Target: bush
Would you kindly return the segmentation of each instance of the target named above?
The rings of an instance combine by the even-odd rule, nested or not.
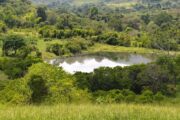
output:
[[[6,24],[1,21],[0,22],[0,32],[6,33],[5,32],[7,31],[7,27]]]
[[[29,67],[33,64],[36,63],[41,62],[41,59],[39,58],[28,57],[24,59],[19,59],[5,58],[1,58],[0,61],[0,70],[4,71],[5,74],[9,76],[8,77],[11,79],[14,79],[19,78],[24,76],[27,71],[28,67]]]
[[[82,51],[80,50],[85,50],[86,49],[93,44],[89,41],[82,38],[77,37],[77,38],[72,39],[71,41],[66,44],[66,48],[69,49],[70,52],[74,54],[79,53]]]
[[[143,103],[149,103],[153,102],[153,92],[149,90],[146,90],[139,96],[138,97],[136,100],[136,102]]]
[[[122,90],[122,93],[125,97],[125,101],[128,102],[134,102],[136,97],[136,94],[133,92],[127,89],[123,89],[125,90]]]
[[[110,91],[109,91],[106,98],[109,103],[120,103],[120,102],[124,101],[124,97],[120,90],[112,90]]]
[[[114,45],[118,45],[119,44],[119,40],[117,38],[113,37],[109,37],[106,42],[107,44]]]
[[[7,35],[9,36],[5,36],[3,39],[3,46],[2,51],[3,49],[3,55],[6,56],[16,56],[18,50],[21,49],[21,48],[26,46],[26,41],[24,37],[19,35]]]
[[[98,91],[93,94],[95,102],[100,103],[119,103],[124,101],[124,97],[120,90],[111,90],[109,91]]]
[[[11,82],[3,88],[0,92],[0,102],[6,102],[16,104],[38,104],[45,103],[49,104],[64,103],[78,102],[83,101],[87,101],[90,99],[90,95],[86,91],[80,90],[75,87],[74,88],[73,80],[74,80],[73,76],[67,74],[60,68],[55,67],[48,64],[42,63],[38,63],[40,64],[35,64],[30,67],[28,73],[21,79],[15,80]]]
[[[81,51],[81,46],[79,44],[75,44],[69,43],[66,45],[67,49],[69,49],[70,52],[74,54],[82,52]]]
[[[31,100],[32,103],[40,103],[44,100],[42,99],[47,96],[48,92],[48,87],[46,85],[46,81],[40,76],[32,76],[28,83],[28,85],[31,91],[32,91]]]
[[[65,44],[61,44],[57,43],[51,44],[46,48],[46,51],[49,52],[53,53],[59,56],[64,55],[70,53],[72,54],[81,53],[81,51],[86,49],[90,46],[94,44],[93,43],[89,41],[79,37],[75,38],[69,40],[71,41],[69,41]]]
[[[161,92],[157,92],[154,97],[154,100],[158,102],[159,102],[163,100],[164,100],[165,97]]]
[[[26,83],[24,79],[16,79],[18,80],[14,80],[10,82],[9,83],[1,92],[0,90],[0,101],[1,103],[20,104],[28,104],[30,101],[31,97],[31,93],[30,89],[26,86]]]
[[[65,54],[64,51],[63,45],[57,43],[49,45],[46,49],[47,52],[53,53],[58,56],[64,55]]]

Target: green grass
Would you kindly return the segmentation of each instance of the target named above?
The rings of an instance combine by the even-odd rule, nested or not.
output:
[[[8,76],[4,74],[5,73],[0,70],[0,80],[8,80]]]
[[[50,59],[58,57],[55,55],[55,54],[47,52],[46,49],[48,45],[56,43],[63,44],[67,43],[67,40],[52,39],[52,41],[43,42],[45,41],[43,39],[39,39],[37,43],[38,50],[39,49],[42,53],[42,58],[45,59]]]
[[[180,120],[180,116],[179,111],[180,113],[180,109],[179,107],[165,106],[161,106],[141,105],[126,104],[112,105],[93,105],[89,104],[83,105],[74,105],[70,104],[72,105],[66,105],[46,106],[13,106],[9,107],[5,106],[0,106],[0,120]]]
[[[45,42],[43,41],[45,40],[39,39],[37,43],[38,50],[39,49],[42,53],[42,58],[44,59],[53,58],[56,56],[54,54],[46,52],[47,43]]]
[[[73,3],[74,5],[78,5],[79,6],[85,4],[92,3],[96,3],[100,1],[98,0],[74,0]]]
[[[84,51],[85,53],[89,53],[104,52],[120,52],[135,53],[144,54],[153,53],[158,54],[167,53],[167,52],[154,49],[143,48],[133,47],[129,47],[117,46],[113,46],[105,44],[97,44],[99,43],[96,44],[88,49],[89,50]],[[170,54],[180,54],[180,52],[171,51]]]
[[[106,5],[112,8],[122,7],[126,8],[130,8],[138,2],[126,2],[122,3],[109,3]]]

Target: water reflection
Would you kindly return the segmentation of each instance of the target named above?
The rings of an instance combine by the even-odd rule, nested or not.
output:
[[[82,72],[93,72],[94,69],[101,67],[113,67],[120,66],[125,67],[123,66],[128,66],[136,64],[140,64],[144,63],[145,64],[150,62],[153,60],[148,56],[135,54],[119,53],[99,53],[97,54],[87,55],[71,57],[66,58],[62,59],[55,59],[50,61],[50,64],[53,64],[61,67],[66,71],[73,74],[74,73],[79,71]]]

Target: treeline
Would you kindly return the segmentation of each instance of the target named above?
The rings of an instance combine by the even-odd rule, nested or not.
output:
[[[146,103],[157,103],[169,100],[166,98],[173,98],[177,96],[180,79],[180,57],[171,58],[166,56],[164,57],[160,57],[156,62],[145,65],[136,65],[128,67],[102,68],[97,69],[91,73],[81,73],[79,72],[74,75],[70,75],[65,72],[60,68],[38,61],[26,70],[26,73],[22,76],[15,76],[16,79],[10,80],[0,80],[0,103],[21,104],[46,104],[69,103],[80,103],[84,102],[103,103],[119,103],[123,102]],[[0,69],[4,71],[9,71],[9,67],[4,67],[4,69],[0,68]],[[20,61],[19,65],[23,67],[24,63]],[[14,65],[12,69],[17,69]],[[8,74],[10,78],[13,74]],[[1,61],[0,61],[2,66],[2,59]],[[13,70],[12,73],[16,73]]]
[[[93,71],[95,72],[89,73],[80,73],[80,72],[75,74],[76,80],[76,81],[75,85],[80,88],[85,90],[88,89],[91,93],[92,91],[93,95],[98,102],[120,102],[125,101],[130,102],[152,102],[157,100],[161,100],[166,96],[176,96],[176,92],[178,92],[178,85],[180,81],[179,75],[180,65],[180,58],[178,57],[174,59],[167,57],[160,57],[155,63],[151,63],[146,65],[136,65],[128,67],[122,68],[123,67],[107,68],[100,68]]]

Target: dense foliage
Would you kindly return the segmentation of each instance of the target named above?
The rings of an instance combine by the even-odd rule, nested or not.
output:
[[[75,74],[76,80],[76,86],[77,86],[82,89],[87,89],[93,93],[97,99],[106,100],[114,100],[118,102],[120,102],[127,99],[128,102],[128,100],[133,101],[144,100],[144,102],[152,102],[154,98],[155,99],[158,99],[158,97],[163,98],[163,95],[170,96],[175,96],[177,91],[177,83],[179,83],[179,79],[178,76],[180,71],[179,67],[180,65],[179,61],[179,57],[175,59],[170,59],[166,57],[160,57],[156,63],[152,63],[147,65],[136,65],[128,67],[122,68],[123,67],[107,68],[101,68],[97,69],[92,73],[77,73]],[[136,95],[140,95],[140,96],[136,98],[135,94]],[[101,97],[105,97],[105,99],[103,98]]]
[[[127,2],[123,0],[101,0],[92,2],[76,0],[52,0],[55,2],[49,2],[49,0],[42,0],[38,3],[46,3],[43,5],[32,4],[29,0],[0,0],[0,53],[2,57],[0,59],[0,103],[28,104],[38,104],[45,103],[49,104],[60,103],[83,102],[109,103],[132,102],[148,103],[151,102],[160,102],[167,98],[173,98],[178,97],[180,80],[180,57],[177,55],[170,55],[171,51],[179,53],[180,47],[180,31],[179,2],[175,0],[139,0],[135,1],[131,0]],[[77,73],[71,76],[60,68],[44,63],[44,58],[51,56],[70,56],[84,52],[96,44],[106,44],[112,46],[124,46],[130,49],[134,47],[139,48],[145,48],[168,51],[168,56],[159,58],[156,62],[144,65],[136,65],[128,67],[100,68],[91,73]],[[32,0],[35,4],[38,0]],[[129,2],[132,4],[127,4]]]

